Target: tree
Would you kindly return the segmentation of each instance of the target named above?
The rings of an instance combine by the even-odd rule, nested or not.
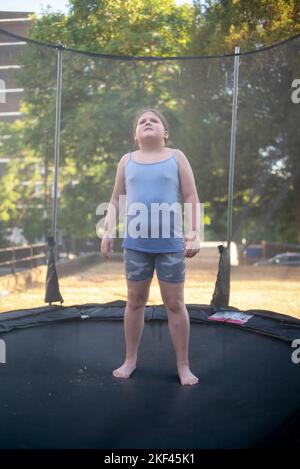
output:
[[[299,31],[297,1],[285,2],[277,0],[271,2],[223,1],[194,2],[193,6],[176,7],[173,0],[151,0],[147,3],[135,0],[87,1],[71,0],[70,15],[49,12],[35,22],[31,38],[51,43],[62,42],[66,48],[94,52],[88,55],[63,50],[63,80],[60,165],[58,226],[72,236],[95,236],[95,209],[100,201],[109,201],[117,164],[122,154],[132,148],[131,122],[136,109],[149,105],[158,107],[166,114],[171,126],[170,146],[179,147],[187,154],[195,173],[200,199],[204,203],[209,236],[217,240],[226,236],[227,212],[228,164],[231,116],[233,57],[159,61],[119,60],[101,57],[95,54],[109,54],[124,56],[193,56],[232,53],[235,45],[240,45],[242,52],[271,44]],[[282,200],[263,231],[275,240],[296,241],[300,231],[295,229],[295,220],[300,208],[297,174],[297,109],[290,101],[290,81],[299,70],[299,40],[268,51],[242,56],[240,60],[239,104],[238,111],[236,175],[234,189],[234,235],[236,240],[258,234],[257,224],[273,210],[271,206],[278,194],[282,193]],[[3,151],[22,160],[24,167],[21,172],[17,159],[3,180],[6,187],[0,209],[10,223],[25,223],[25,217],[29,220],[26,230],[30,235],[42,233],[41,209],[36,208],[43,203],[34,198],[34,209],[26,214],[26,208],[34,191],[16,181],[31,180],[30,187],[36,185],[39,179],[26,169],[34,163],[42,167],[44,162],[43,135],[48,128],[48,149],[53,153],[54,141],[56,74],[56,49],[30,44],[24,57],[20,84],[25,88],[24,117],[10,128],[14,138],[4,144]],[[16,210],[17,203],[23,205],[24,212]]]

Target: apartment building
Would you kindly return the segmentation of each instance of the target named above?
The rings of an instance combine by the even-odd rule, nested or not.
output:
[[[12,122],[21,117],[20,106],[20,102],[24,90],[17,85],[14,77],[20,66],[18,62],[18,58],[22,52],[26,47],[26,42],[6,35],[0,32],[0,122]],[[0,29],[22,36],[26,37],[32,24],[31,16],[34,12],[22,12],[0,11]],[[5,167],[8,161],[7,157],[0,152],[0,177],[5,171]],[[9,135],[1,135],[0,138],[9,138]]]

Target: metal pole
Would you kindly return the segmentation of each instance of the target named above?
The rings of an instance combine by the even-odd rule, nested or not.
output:
[[[45,242],[47,241],[48,233],[48,144],[49,132],[47,128],[46,128],[44,132],[44,216],[43,214],[44,222],[44,232]]]
[[[55,134],[55,151],[54,172],[53,195],[52,220],[52,236],[55,242],[56,240],[57,211],[57,202],[58,180],[59,159],[60,153],[60,129],[61,107],[61,99],[62,77],[62,55],[63,45],[59,43],[57,50],[57,79],[56,102],[56,111]]]
[[[232,218],[233,196],[234,173],[235,159],[236,130],[237,106],[238,88],[239,66],[239,55],[235,55],[234,62],[234,80],[233,85],[232,108],[231,138],[230,149],[230,157],[229,176],[228,199],[228,211],[227,234],[227,248],[229,254],[230,252],[230,246],[232,235]],[[240,48],[235,46],[235,54],[240,54]]]

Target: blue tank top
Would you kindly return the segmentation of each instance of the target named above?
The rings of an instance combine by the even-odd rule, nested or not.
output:
[[[125,213],[125,229],[122,247],[139,251],[155,253],[170,252],[180,252],[184,251],[182,224],[182,209],[180,201],[180,181],[178,164],[175,155],[156,163],[140,163],[133,160],[130,152],[125,169],[126,202]]]

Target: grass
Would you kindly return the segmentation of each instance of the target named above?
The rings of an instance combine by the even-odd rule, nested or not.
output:
[[[262,309],[274,311],[296,317],[300,319],[300,267],[281,267],[275,266],[265,267],[243,266],[233,266],[231,272],[230,305],[242,310],[253,309]],[[99,263],[85,270],[70,276],[60,278],[59,283],[65,306],[88,303],[103,303],[116,300],[127,300],[127,289],[123,261],[107,260],[102,259]],[[200,254],[186,261],[185,303],[210,304],[214,289],[217,274],[218,260],[205,258]],[[45,282],[37,282],[34,286],[8,295],[0,298],[0,312],[4,312],[19,309],[44,306]],[[156,274],[154,274],[147,305],[161,304],[162,300]]]

